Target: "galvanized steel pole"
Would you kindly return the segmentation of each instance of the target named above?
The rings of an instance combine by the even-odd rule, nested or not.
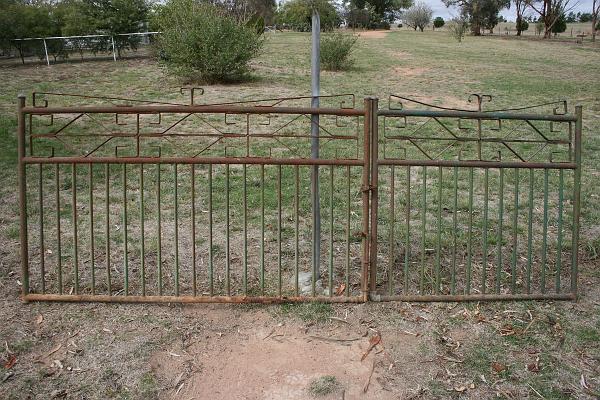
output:
[[[312,227],[313,251],[313,258],[312,262],[313,268],[313,288],[320,274],[320,248],[321,228],[320,207],[318,165],[314,165],[311,172],[311,183],[312,205],[313,216]],[[320,82],[320,19],[318,11],[313,8],[312,19],[312,42],[311,65],[311,93],[312,97],[311,104],[312,108],[319,108]],[[315,159],[319,158],[319,114],[311,114],[311,157]]]

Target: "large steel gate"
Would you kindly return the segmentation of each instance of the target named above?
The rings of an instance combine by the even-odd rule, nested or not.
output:
[[[189,105],[47,93],[34,95],[30,107],[19,97],[19,176],[21,215],[21,256],[24,300],[135,302],[259,302],[320,301],[354,302],[386,300],[447,301],[493,299],[574,299],[577,291],[577,257],[581,153],[581,108],[573,115],[551,103],[549,113],[525,114],[520,110],[482,112],[480,95],[478,111],[445,109],[420,103],[420,109],[403,108],[409,100],[392,95],[388,109],[379,109],[377,98],[366,98],[362,110],[355,107],[354,95],[321,96],[321,108],[305,107],[311,98],[303,97],[205,105],[195,105],[193,88]],[[319,115],[319,159],[310,158],[311,115]],[[317,176],[320,213],[311,204],[311,176]],[[321,220],[320,238],[315,236],[315,224]],[[88,105],[76,103],[85,97]]]

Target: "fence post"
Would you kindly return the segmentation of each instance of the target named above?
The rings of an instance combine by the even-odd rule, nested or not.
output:
[[[111,36],[112,47],[113,55],[113,59],[116,63],[117,60],[115,50],[115,45],[114,36]]]
[[[370,214],[370,221],[371,227],[369,251],[370,261],[370,272],[369,289],[371,296],[375,294],[376,287],[377,267],[378,217],[378,98],[371,98],[371,109],[370,118],[371,136],[370,140],[371,144],[371,153],[370,157],[371,167],[370,191],[371,195]]]
[[[313,258],[312,262],[313,266],[313,293],[315,290],[315,284],[320,276],[321,221],[320,208],[319,181],[319,165],[313,165],[311,172],[311,189],[313,217],[312,222]],[[319,98],[320,92],[320,20],[319,13],[313,9],[312,20],[312,31],[311,35],[312,39],[311,64],[311,108],[318,108],[320,104]],[[319,159],[319,114],[311,114],[311,158],[315,159]],[[334,289],[329,288],[330,291]]]
[[[29,280],[28,257],[28,241],[27,218],[26,189],[26,175],[25,164],[23,160],[25,156],[25,115],[23,111],[26,99],[25,95],[19,93],[17,106],[18,118],[18,128],[17,132],[18,150],[18,174],[19,196],[20,218],[20,241],[22,281],[22,292],[23,300],[29,293]]]
[[[582,134],[582,105],[575,106],[576,113],[575,132],[575,146],[574,153],[576,166],[574,180],[573,214],[572,255],[571,278],[571,292],[577,299],[578,260],[579,229],[580,211],[581,172]]]
[[[370,158],[371,120],[373,98],[367,97],[364,100],[364,124],[363,147],[363,157],[364,161],[362,173],[362,186],[361,190],[362,204],[362,259],[361,290],[364,302],[369,301],[368,290],[368,284],[370,257],[369,259],[370,242],[369,238],[370,233],[369,229],[370,207],[369,203],[370,197],[370,169],[371,163]]]
[[[48,53],[46,39],[43,39],[44,48],[45,52],[46,62],[47,60],[47,66],[50,66],[50,63]]]

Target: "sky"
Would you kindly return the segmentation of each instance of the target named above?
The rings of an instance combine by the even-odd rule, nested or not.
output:
[[[440,16],[445,19],[449,19],[459,14],[458,9],[449,8],[445,7],[441,0],[421,0],[432,8],[434,12],[433,15],[435,17]],[[592,6],[592,0],[571,0],[569,7],[573,4],[579,3],[573,10],[575,13],[580,12],[591,12]],[[514,21],[516,17],[514,7],[510,9],[505,9],[500,12],[500,14],[510,21]],[[531,13],[537,15],[534,11],[529,10],[525,13]]]

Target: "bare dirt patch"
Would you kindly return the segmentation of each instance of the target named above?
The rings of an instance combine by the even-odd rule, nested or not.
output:
[[[366,38],[379,39],[385,38],[389,33],[389,31],[364,31],[357,34],[362,38]]]
[[[420,67],[396,67],[392,68],[392,73],[396,75],[398,75],[402,77],[408,77],[419,76],[424,74],[430,70],[430,68]]]
[[[263,399],[304,399],[310,397],[309,388],[313,380],[326,376],[334,376],[340,387],[336,392],[319,397],[325,399],[339,399],[342,395],[347,399],[390,399],[397,398],[401,386],[390,388],[381,384],[383,370],[394,367],[394,362],[384,348],[383,341],[369,352],[370,340],[377,333],[350,317],[346,323],[336,319],[324,324],[305,324],[300,321],[287,319],[282,322],[275,320],[263,308],[251,313],[235,311],[230,307],[216,307],[212,309],[196,308],[186,310],[200,319],[209,318],[212,332],[188,345],[158,352],[151,357],[150,364],[160,380],[170,385],[172,389],[164,398]],[[414,347],[408,341],[405,347]]]

